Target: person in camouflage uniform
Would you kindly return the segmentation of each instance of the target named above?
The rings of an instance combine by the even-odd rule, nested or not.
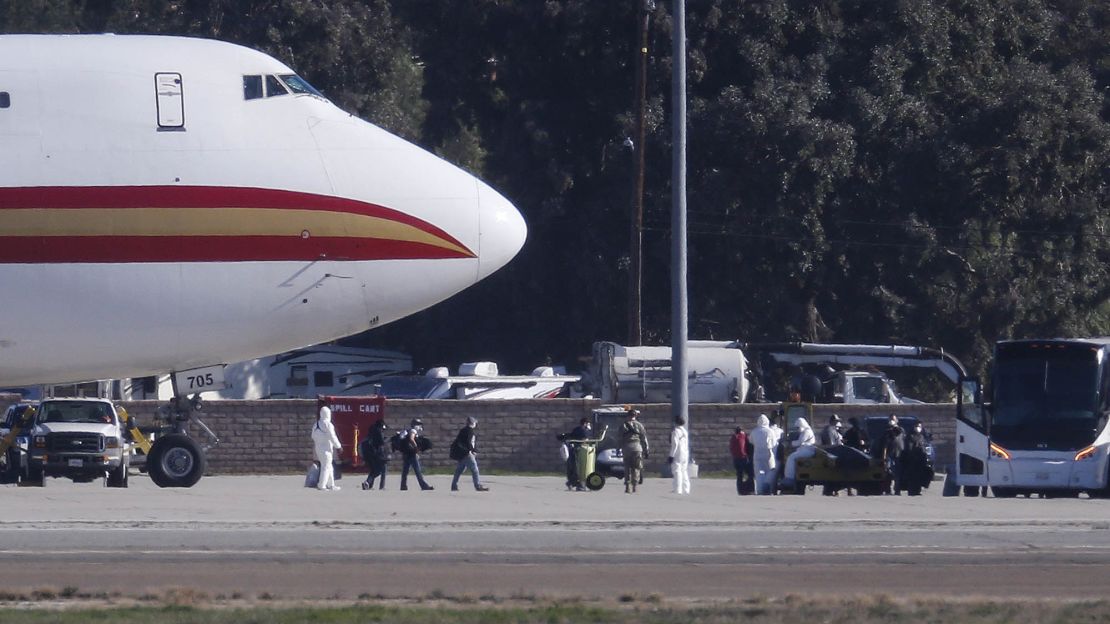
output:
[[[641,478],[643,467],[643,459],[648,456],[649,446],[644,426],[637,419],[640,411],[627,407],[626,420],[621,426],[620,437],[625,473],[624,481],[626,493],[634,493]]]

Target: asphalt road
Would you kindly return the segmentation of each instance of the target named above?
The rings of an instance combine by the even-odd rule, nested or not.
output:
[[[554,477],[488,477],[492,492],[449,492],[447,477],[431,477],[437,491],[361,491],[355,478],[341,480],[342,492],[320,492],[301,487],[300,476],[209,477],[188,490],[162,490],[137,475],[128,491],[51,479],[43,489],[0,486],[0,587],[13,591],[73,587],[82,592],[158,593],[173,588],[193,589],[214,596],[317,598],[460,596],[617,598],[630,595],[709,599],[792,594],[883,594],[961,597],[1085,598],[1102,596],[1110,570],[1110,500],[941,498],[938,484],[923,497],[737,497],[732,480],[696,479],[692,496],[670,495],[668,481],[650,478],[636,496],[613,484],[596,493],[568,493]]]

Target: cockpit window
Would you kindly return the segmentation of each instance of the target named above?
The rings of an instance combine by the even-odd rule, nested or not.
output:
[[[268,75],[265,77],[266,89],[266,97],[274,97],[288,95],[289,92],[278,78],[272,75]]]
[[[293,74],[289,74],[279,76],[282,82],[295,94],[308,94],[323,98],[324,96],[301,77]]]
[[[263,98],[262,75],[245,75],[243,78],[244,100],[249,100]]]

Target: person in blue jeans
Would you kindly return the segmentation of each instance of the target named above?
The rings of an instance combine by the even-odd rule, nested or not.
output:
[[[419,458],[419,454],[428,447],[427,440],[421,435],[423,428],[421,419],[413,419],[400,444],[400,451],[403,457],[403,464],[400,490],[407,490],[407,479],[410,468],[414,473],[421,489],[426,491],[435,489],[424,478]]]
[[[476,459],[476,437],[475,430],[477,426],[477,420],[473,417],[468,417],[466,424],[459,432],[450,450],[450,457],[458,462],[451,485],[451,491],[458,491],[458,482],[464,470],[470,469],[475,490],[482,492],[489,491],[489,488],[481,484],[478,466]]]

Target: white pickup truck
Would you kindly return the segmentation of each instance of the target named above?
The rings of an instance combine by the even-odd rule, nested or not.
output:
[[[104,399],[70,398],[45,400],[39,405],[30,434],[29,456],[25,481],[27,485],[45,486],[46,477],[66,477],[78,482],[89,482],[102,477],[108,487],[128,487],[128,472],[133,446],[113,402]]]

